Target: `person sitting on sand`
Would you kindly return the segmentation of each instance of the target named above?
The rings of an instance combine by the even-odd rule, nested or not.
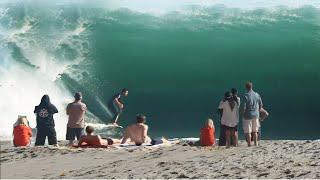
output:
[[[211,146],[215,145],[215,129],[214,125],[213,120],[209,118],[206,122],[204,127],[201,129],[200,138],[200,142],[201,146]]]
[[[136,123],[133,124],[127,127],[124,133],[124,136],[122,140],[121,144],[125,144],[127,141],[129,139],[137,145],[139,146],[144,143],[150,143],[151,141],[147,134],[148,132],[148,125],[145,124],[146,120],[146,116],[142,115],[143,114],[138,114],[136,117]]]
[[[87,126],[85,130],[87,134],[82,136],[81,137],[78,143],[78,146],[106,146],[111,145],[115,143],[115,140],[113,139],[103,139],[99,136],[101,135],[96,135],[92,132],[94,132],[94,128],[91,126]]]
[[[66,112],[69,117],[68,119],[66,136],[66,140],[69,140],[69,145],[73,145],[76,137],[79,142],[80,137],[83,135],[84,135],[84,125],[85,127],[84,117],[85,113],[87,110],[86,103],[85,105],[82,101],[82,96],[81,92],[77,92],[74,96],[75,99],[74,102],[68,104],[67,109],[66,107]]]
[[[57,141],[54,118],[53,117],[54,114],[58,113],[58,111],[56,107],[50,102],[50,99],[48,95],[44,95],[41,100],[40,105],[36,106],[34,112],[36,115],[37,128],[37,132],[35,146],[43,146],[45,143],[46,137],[48,137],[48,144],[51,145],[58,146]]]
[[[226,144],[227,148],[229,148],[231,144],[231,139],[232,137],[233,142],[232,144],[236,146],[237,144],[238,138],[235,133],[236,131],[239,120],[239,104],[236,99],[234,99],[231,92],[226,92],[225,95],[225,101],[221,102],[219,106],[219,109],[223,110],[223,113],[221,119],[221,124],[225,126],[226,128]]]
[[[29,126],[28,123],[29,125],[27,118],[24,116],[20,117],[18,117],[18,119],[14,126],[15,126],[13,132],[14,137],[13,142],[14,146],[17,147],[22,146],[26,146],[30,145],[32,136],[32,130]]]
[[[125,144],[129,138],[135,145],[140,146],[145,143],[147,144],[156,145],[161,144],[168,143],[168,140],[163,137],[155,138],[154,139],[149,137],[147,134],[148,134],[148,125],[145,124],[146,120],[146,116],[142,115],[143,114],[138,114],[136,117],[137,122],[127,127],[124,133],[124,137],[122,139],[121,144]]]

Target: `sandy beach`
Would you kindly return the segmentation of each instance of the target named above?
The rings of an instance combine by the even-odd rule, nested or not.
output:
[[[60,142],[60,148],[52,147],[13,148],[9,142],[1,142],[1,178],[166,178],[272,178],[320,178],[320,141],[302,140],[272,141],[264,140],[259,147],[246,147],[245,142],[240,141],[240,147],[227,149],[224,147],[211,147],[207,148],[190,146],[183,142],[179,142],[168,145],[155,147],[123,148],[93,149],[69,148],[63,145],[66,142]]]

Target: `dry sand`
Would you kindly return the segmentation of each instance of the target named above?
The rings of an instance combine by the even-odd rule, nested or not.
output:
[[[266,141],[261,141],[261,145],[257,147],[246,147],[242,140],[239,147],[227,149],[224,147],[204,148],[200,147],[192,147],[184,143],[179,143],[175,145],[158,147],[157,148],[143,147],[133,150],[123,149],[73,149],[62,146],[58,148],[44,147],[14,148],[7,142],[1,142],[1,178],[316,178],[320,179],[320,140],[312,141],[308,140],[302,141]]]

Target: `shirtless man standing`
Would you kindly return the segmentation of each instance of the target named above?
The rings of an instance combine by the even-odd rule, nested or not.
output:
[[[137,122],[127,127],[125,131],[124,136],[122,140],[121,144],[125,144],[128,139],[130,138],[132,142],[133,142],[138,146],[139,146],[144,143],[150,143],[151,141],[147,134],[148,130],[148,125],[145,124],[146,118],[147,117],[141,114],[139,114],[136,116]]]

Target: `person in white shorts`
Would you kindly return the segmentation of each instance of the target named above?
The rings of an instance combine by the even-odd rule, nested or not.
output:
[[[252,134],[255,147],[257,144],[258,146],[258,138],[257,134],[259,130],[260,126],[259,117],[259,113],[262,107],[262,102],[261,98],[259,94],[253,91],[253,85],[251,82],[247,82],[249,83],[246,83],[245,87],[247,91],[244,95],[243,118],[243,129],[246,136],[246,141],[247,139],[248,146],[251,146],[251,134]]]

